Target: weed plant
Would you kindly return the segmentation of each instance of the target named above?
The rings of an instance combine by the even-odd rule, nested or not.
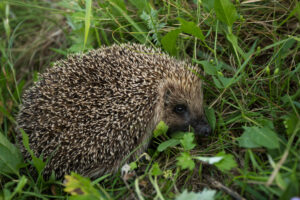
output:
[[[300,89],[300,52],[300,3],[296,0],[275,1],[227,0],[127,0],[61,0],[1,0],[0,5],[0,134],[0,199],[195,199],[289,199],[300,196]],[[199,66],[203,72],[200,76],[203,80],[206,105],[206,114],[213,131],[210,137],[197,138],[191,133],[179,134],[168,138],[165,133],[168,127],[162,122],[156,128],[152,144],[147,152],[126,167],[131,170],[112,175],[108,174],[95,180],[91,180],[74,173],[66,176],[64,180],[56,180],[54,175],[47,181],[41,175],[46,160],[32,156],[32,160],[23,160],[16,144],[17,127],[15,120],[23,91],[37,80],[40,72],[68,54],[84,52],[101,46],[128,42],[140,43],[159,48],[179,59],[185,59]],[[40,175],[34,178],[28,170],[30,166],[34,167]],[[25,132],[23,142],[28,143]]]

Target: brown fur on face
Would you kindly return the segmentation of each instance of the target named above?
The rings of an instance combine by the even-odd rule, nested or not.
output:
[[[182,131],[190,131],[191,126],[197,135],[206,135],[210,132],[210,128],[208,124],[204,113],[203,106],[203,100],[202,83],[200,79],[191,71],[187,71],[187,74],[177,74],[176,81],[171,79],[166,81],[164,85],[161,90],[162,104],[162,119],[169,127],[169,132]],[[176,107],[178,106],[183,107],[185,111],[181,113],[176,113]]]

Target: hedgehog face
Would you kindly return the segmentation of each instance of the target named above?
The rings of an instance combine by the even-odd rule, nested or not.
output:
[[[191,128],[193,128],[196,135],[207,135],[212,131],[206,119],[203,109],[203,98],[201,86],[201,82],[199,80],[197,83],[193,82],[194,85],[186,84],[186,85],[181,83],[177,85],[173,83],[169,84],[164,88],[163,97],[163,120],[169,127],[169,134],[177,131],[191,131]]]

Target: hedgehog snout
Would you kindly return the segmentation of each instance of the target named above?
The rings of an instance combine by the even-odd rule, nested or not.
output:
[[[203,136],[207,136],[211,133],[211,129],[212,130],[210,126],[206,120],[196,120],[192,122],[191,125],[193,127],[195,135]]]

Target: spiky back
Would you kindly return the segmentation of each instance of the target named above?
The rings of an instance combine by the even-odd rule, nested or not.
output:
[[[108,172],[122,160],[141,143],[144,136],[148,132],[147,127],[154,115],[154,111],[158,101],[158,86],[166,79],[179,73],[186,73],[185,64],[169,57],[158,50],[135,44],[127,44],[119,46],[104,47],[97,50],[93,50],[83,55],[73,55],[64,60],[58,62],[51,68],[41,75],[40,80],[24,94],[21,109],[17,119],[19,126],[29,135],[30,147],[37,156],[43,154],[44,158],[52,156],[44,172],[47,177],[54,169],[58,178],[71,171],[90,175],[97,168],[96,174]],[[28,156],[23,148],[24,155]]]

